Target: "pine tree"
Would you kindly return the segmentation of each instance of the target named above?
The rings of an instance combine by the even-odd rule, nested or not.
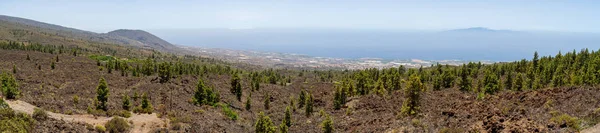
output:
[[[55,68],[55,63],[53,62],[51,62],[51,69],[54,70]]]
[[[289,127],[282,121],[283,122],[279,125],[279,129],[280,133],[288,133],[288,131]]]
[[[193,103],[197,105],[213,105],[219,101],[219,96],[218,92],[213,91],[213,89],[205,85],[202,79],[200,78],[199,77],[195,92],[194,93],[193,99]]]
[[[424,89],[424,85],[421,81],[420,77],[415,74],[414,74],[412,75],[411,75],[408,82],[408,86],[405,90],[405,97],[406,99],[403,104],[400,115],[401,114],[410,116],[415,115],[419,112],[420,108],[419,102],[420,96],[420,92]]]
[[[492,70],[487,70],[485,75],[484,76],[484,87],[485,93],[490,94],[494,94],[494,93],[499,91],[500,89],[499,83],[499,79],[498,79],[497,75],[492,72],[490,71]]]
[[[107,83],[104,78],[101,78],[98,85],[96,91],[97,89],[97,95],[96,100],[97,98],[98,102],[96,109],[100,109],[106,111],[107,111],[108,107],[107,108],[107,103],[109,94],[109,90],[107,84]]]
[[[285,111],[285,115],[283,121],[287,127],[291,127],[291,113],[290,108],[292,107],[288,106],[287,106]]]
[[[443,79],[441,75],[436,75],[435,77],[434,75],[433,88],[435,90],[441,90],[442,86]]]
[[[522,91],[523,89],[524,84],[523,86],[524,81],[523,76],[521,73],[517,74],[516,77],[515,82],[514,80],[512,87],[513,85],[513,90],[518,91]]]
[[[460,90],[464,92],[468,91],[472,89],[472,85],[471,80],[469,76],[470,75],[469,72],[470,72],[468,68],[463,64],[462,68],[461,66],[460,76],[461,80],[460,85]]]
[[[377,82],[374,90],[378,95],[383,97],[384,96],[387,94],[387,91],[384,85],[384,83],[380,77]]]
[[[59,62],[59,57],[60,56],[56,55],[55,60],[57,62]]]
[[[293,112],[296,112],[295,100],[293,96],[291,96],[290,99],[290,105],[288,106],[291,106]]]
[[[306,108],[305,109],[305,113],[307,117],[310,117],[312,115],[313,111],[313,98],[312,94],[308,93],[307,96],[305,103]]]
[[[231,81],[231,88],[230,90],[232,94],[235,94],[238,101],[241,101],[242,92],[241,89],[240,79],[238,74],[233,74]]]
[[[142,100],[141,107],[143,111],[142,112],[150,114],[153,112],[153,107],[146,93],[145,92],[142,96]]]
[[[299,95],[298,102],[298,108],[303,108],[305,104],[306,98],[306,92],[303,90],[302,89]]]
[[[252,91],[256,91],[254,90],[258,91],[260,88],[260,78],[258,77],[258,73],[252,73],[251,76],[252,77],[251,80],[251,85]]]
[[[130,110],[132,105],[130,99],[128,95],[123,95],[122,103],[122,107],[124,110],[128,110],[128,111]]]
[[[251,97],[252,93],[251,93],[247,96],[245,104],[245,109],[249,111],[250,111],[251,107]]]
[[[263,112],[260,112],[258,116],[258,119],[256,123],[255,124],[255,133],[274,133],[276,132],[276,128],[273,123],[269,117],[270,116],[266,116]]]
[[[505,86],[504,85],[505,89],[513,90],[513,81],[514,83],[513,78],[514,75],[513,72],[509,72],[506,77],[505,84],[504,82]]]
[[[334,130],[333,121],[330,115],[326,115],[325,117],[326,117],[321,124],[322,130],[323,128],[323,133],[331,133],[335,132]]]
[[[269,110],[270,106],[270,97],[268,93],[265,93],[264,100],[264,106],[265,110]]]
[[[16,64],[15,66],[13,63],[13,71],[12,69],[13,74],[16,74],[17,72]]]
[[[537,51],[535,51],[533,61],[532,59],[533,71],[537,71],[538,68],[539,56]]]
[[[14,75],[7,73],[2,72],[2,75],[0,75],[0,79],[1,83],[0,90],[1,90],[3,95],[8,99],[16,99],[20,94],[19,88],[16,80],[14,76]]]
[[[158,69],[160,80],[161,83],[165,83],[169,81],[172,75],[171,70],[171,65],[168,63],[164,62],[159,65],[159,71]]]
[[[342,88],[346,88],[342,85],[338,85],[337,87],[336,85],[336,91],[334,93],[334,109],[337,110],[338,110],[345,104],[346,100],[346,93],[345,89]]]

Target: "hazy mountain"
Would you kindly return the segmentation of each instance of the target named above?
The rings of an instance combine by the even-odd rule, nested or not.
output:
[[[107,33],[108,35],[119,36],[138,41],[142,43],[147,47],[158,49],[173,50],[174,46],[170,43],[152,34],[142,30],[136,30],[120,29],[118,30],[112,31]]]
[[[456,29],[445,31],[443,32],[448,33],[517,33],[517,31],[505,30],[497,30],[484,27],[472,27],[470,28],[460,29]]]

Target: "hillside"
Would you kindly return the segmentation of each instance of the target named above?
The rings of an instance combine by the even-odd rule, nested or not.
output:
[[[123,37],[140,42],[140,43],[144,44],[144,48],[145,47],[161,50],[164,50],[172,52],[176,47],[168,42],[152,34],[142,30],[132,30],[121,29],[113,31],[107,33],[107,35],[112,36],[117,36]]]
[[[0,15],[0,40],[21,41],[46,44],[79,46],[83,43],[106,44],[114,44],[127,47],[131,47],[168,52],[177,53],[179,49],[175,46],[147,32],[139,30],[118,30],[107,33],[97,33],[71,28],[61,26],[22,18]]]
[[[455,66],[437,64],[426,68],[407,68],[403,66],[381,69],[333,70],[275,69],[221,61],[216,59],[151,50],[140,46],[84,39],[91,36],[119,36],[142,45],[152,44],[168,46],[166,42],[143,31],[120,30],[104,35],[81,33],[56,26],[31,26],[25,23],[15,23],[11,21],[0,23],[1,38],[0,45],[0,75],[2,99],[0,103],[0,132],[104,132],[108,130],[115,132],[237,132],[376,132],[578,132],[594,126],[600,122],[600,73],[600,52],[585,49],[548,56],[538,56],[537,51],[532,58],[511,62],[487,64],[471,63]]]

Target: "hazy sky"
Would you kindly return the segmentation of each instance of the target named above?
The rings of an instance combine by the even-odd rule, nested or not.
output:
[[[586,1],[566,0],[562,1],[554,0],[500,0],[496,1],[488,0],[469,0],[451,1],[447,0],[429,1],[390,0],[386,1],[366,0],[362,1],[352,0],[282,0],[260,1],[255,0],[233,1],[191,1],[166,0],[162,1],[144,0],[133,1],[115,0],[7,0],[0,0],[0,14],[27,18],[60,25],[99,32],[105,32],[115,29],[179,29],[220,28],[240,29],[253,28],[331,28],[354,29],[388,29],[411,30],[442,30],[472,27],[488,27],[494,29],[558,31],[585,32],[600,32],[600,1],[594,0]]]

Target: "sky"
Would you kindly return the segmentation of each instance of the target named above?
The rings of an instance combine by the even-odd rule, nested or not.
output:
[[[453,0],[360,0],[281,0],[207,1],[201,0],[195,1],[171,0],[167,1],[143,0],[96,0],[0,0],[0,14],[26,18],[59,25],[98,32],[106,32],[116,29],[207,29],[216,28],[223,29],[282,28],[324,28],[347,29],[387,29],[410,30],[443,30],[474,27],[486,27],[494,29],[549,31],[586,32],[600,32],[600,18],[598,14],[600,10],[600,1],[586,1],[570,0],[566,1],[548,0]]]

